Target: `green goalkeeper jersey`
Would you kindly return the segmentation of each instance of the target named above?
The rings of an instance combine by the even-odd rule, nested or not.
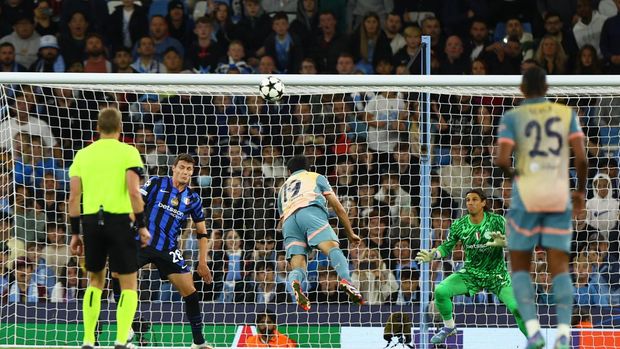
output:
[[[486,243],[492,241],[491,232],[499,232],[505,236],[505,218],[500,215],[485,211],[483,221],[479,224],[473,224],[470,219],[469,215],[464,216],[453,222],[450,228],[448,239],[438,247],[442,257],[450,255],[455,245],[461,240],[465,255],[464,271],[477,278],[485,279],[496,277],[499,275],[506,276],[507,270],[503,248],[486,246]]]

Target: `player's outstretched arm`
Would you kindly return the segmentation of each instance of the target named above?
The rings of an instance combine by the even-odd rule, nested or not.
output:
[[[202,221],[195,224],[196,226],[196,234],[199,244],[199,254],[198,267],[197,271],[198,273],[206,283],[210,284],[213,280],[211,271],[208,266],[207,262],[208,248],[208,242],[206,225],[204,221]]]
[[[424,263],[431,262],[432,260],[441,258],[440,254],[436,248],[434,248],[430,250],[420,250],[417,254],[415,258],[415,261],[419,263]]]
[[[347,212],[339,201],[335,196],[336,195],[332,193],[325,196],[329,204],[334,210],[344,228],[346,233],[349,240],[353,245],[357,245],[361,240],[359,236],[355,234],[352,228]]]
[[[490,235],[492,239],[493,240],[488,242],[487,241],[486,246],[495,247],[504,247],[507,245],[506,241],[506,237],[500,232],[492,232]]]

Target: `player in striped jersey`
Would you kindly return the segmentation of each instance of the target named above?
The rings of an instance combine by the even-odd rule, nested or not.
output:
[[[301,289],[306,278],[307,262],[306,257],[313,248],[317,248],[329,257],[331,266],[335,269],[340,279],[340,289],[344,291],[354,303],[363,304],[361,293],[352,285],[348,261],[339,246],[338,237],[328,222],[328,203],[333,208],[345,230],[347,236],[352,245],[358,244],[361,240],[353,231],[346,211],[339,201],[325,177],[317,173],[308,171],[309,166],[306,157],[302,155],[296,155],[286,164],[290,175],[281,188],[278,197],[278,207],[280,215],[280,226],[283,232],[286,257],[292,269],[288,276],[288,280],[291,284],[298,305],[306,311],[310,309],[310,301]]]
[[[526,324],[528,336],[527,349],[541,349],[545,344],[536,315],[535,294],[530,275],[531,251],[538,245],[546,249],[548,262],[551,273],[558,325],[554,349],[569,349],[573,294],[573,286],[569,271],[569,259],[571,240],[571,214],[577,214],[584,209],[588,165],[584,143],[584,136],[575,113],[570,107],[549,101],[545,97],[547,90],[546,75],[543,69],[536,67],[528,70],[523,74],[521,88],[525,99],[520,106],[509,111],[502,117],[498,135],[499,153],[496,162],[507,177],[514,177],[511,203],[507,225],[507,237],[512,269],[512,280],[515,296],[519,304],[519,310]],[[576,191],[570,193],[569,162],[571,148],[574,154],[578,180]],[[515,163],[513,171],[511,157],[514,150]]]
[[[201,197],[189,187],[194,168],[195,161],[190,154],[179,154],[172,165],[172,177],[151,177],[140,190],[145,203],[146,224],[153,237],[149,246],[140,249],[138,261],[140,268],[147,264],[152,263],[156,266],[162,279],[167,279],[172,283],[183,298],[187,319],[191,325],[193,340],[192,349],[205,348],[211,348],[205,341],[202,332],[202,315],[200,310],[199,297],[195,288],[191,271],[177,245],[177,241],[189,218],[194,222],[199,243],[199,259],[197,272],[207,284],[212,282],[212,275],[207,263],[207,234]]]

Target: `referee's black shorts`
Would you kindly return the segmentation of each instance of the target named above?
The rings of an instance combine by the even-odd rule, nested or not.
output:
[[[83,234],[86,269],[91,272],[97,272],[103,270],[105,266],[107,258],[109,257],[109,270],[121,274],[129,274],[137,271],[137,264],[138,247],[136,241],[136,233],[131,227],[131,222],[128,214],[115,214],[103,213],[102,225],[98,214],[86,215],[83,216]]]

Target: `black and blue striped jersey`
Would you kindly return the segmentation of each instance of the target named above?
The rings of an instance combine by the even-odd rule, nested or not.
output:
[[[179,235],[186,224],[189,215],[195,223],[201,222],[205,220],[202,204],[202,200],[198,194],[188,187],[181,191],[175,188],[171,177],[151,177],[144,185],[140,191],[143,197],[145,205],[145,213],[147,227],[152,237],[150,246],[160,251],[165,251],[177,249],[177,242]]]

